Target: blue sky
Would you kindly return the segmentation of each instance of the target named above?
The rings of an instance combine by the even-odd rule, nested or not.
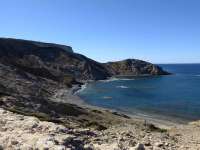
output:
[[[127,58],[136,58],[146,60],[155,63],[195,63],[200,62],[200,0],[0,0],[0,36],[5,37],[18,38],[58,43],[72,46],[75,51],[102,62],[108,61],[119,60]]]

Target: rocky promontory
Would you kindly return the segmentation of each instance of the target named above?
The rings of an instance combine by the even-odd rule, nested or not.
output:
[[[140,60],[134,59],[128,59],[126,60],[113,62],[109,62],[105,64],[106,68],[108,69],[113,76],[132,76],[149,75],[168,75],[171,74],[165,71],[160,67],[156,65],[151,64],[151,63]]]

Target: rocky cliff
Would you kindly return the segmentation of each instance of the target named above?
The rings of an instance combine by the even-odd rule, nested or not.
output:
[[[168,75],[169,73],[165,71],[160,67],[156,65],[151,64],[151,63],[140,60],[134,59],[128,59],[126,60],[114,62],[109,62],[105,64],[104,64],[107,69],[108,71],[109,69],[110,74],[114,76],[130,76],[147,75]]]
[[[110,76],[102,64],[99,63],[82,55],[73,52],[71,47],[62,45],[45,43],[30,41],[11,39],[0,39],[0,63],[19,69],[25,72],[30,73],[36,76],[44,77],[52,80],[62,82],[66,82],[72,78],[78,80],[92,80],[105,79]]]
[[[43,77],[56,81],[63,82],[74,81],[73,78],[77,81],[90,80],[100,80],[116,75],[140,75],[144,74],[159,75],[164,75],[168,73],[164,71],[163,72],[162,68],[144,61],[130,59],[122,61],[115,62],[111,62],[104,64],[99,63],[82,55],[73,52],[72,48],[68,46],[60,45],[56,44],[46,43],[31,41],[12,39],[8,39],[0,38],[0,63],[5,65],[10,66],[28,73],[30,73],[36,76]]]

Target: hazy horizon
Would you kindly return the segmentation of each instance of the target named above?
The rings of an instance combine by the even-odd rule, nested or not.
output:
[[[199,8],[200,2],[197,0],[170,0],[166,1],[154,0],[150,1],[146,0],[96,0],[98,1],[87,0],[83,1],[79,0],[62,0],[58,1],[48,0],[32,0],[28,1],[24,0],[8,0],[1,3],[0,16],[1,20],[0,29],[0,37],[23,39],[61,44],[72,46],[73,50],[97,61],[102,62],[121,60],[129,58],[139,59],[158,64],[200,63],[200,47],[199,43],[200,39],[200,18],[199,20],[200,12]]]

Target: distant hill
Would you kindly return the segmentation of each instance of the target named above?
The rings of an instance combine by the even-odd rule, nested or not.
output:
[[[104,64],[109,72],[114,76],[130,76],[147,75],[166,75],[171,74],[165,71],[160,67],[144,61],[135,59],[125,59],[127,60],[113,62],[109,62],[105,64]]]
[[[164,71],[159,67],[144,61],[129,59],[122,61],[115,62],[111,62],[104,64],[99,63],[80,54],[74,53],[71,47],[57,44],[46,43],[31,41],[24,40],[10,39],[0,38],[0,63],[7,65],[11,65],[20,70],[26,72],[33,74],[37,76],[43,77],[57,81],[64,81],[67,77],[71,77],[70,76],[78,81],[87,80],[101,80],[116,75],[140,75],[144,74],[159,75],[164,75],[168,73]]]

